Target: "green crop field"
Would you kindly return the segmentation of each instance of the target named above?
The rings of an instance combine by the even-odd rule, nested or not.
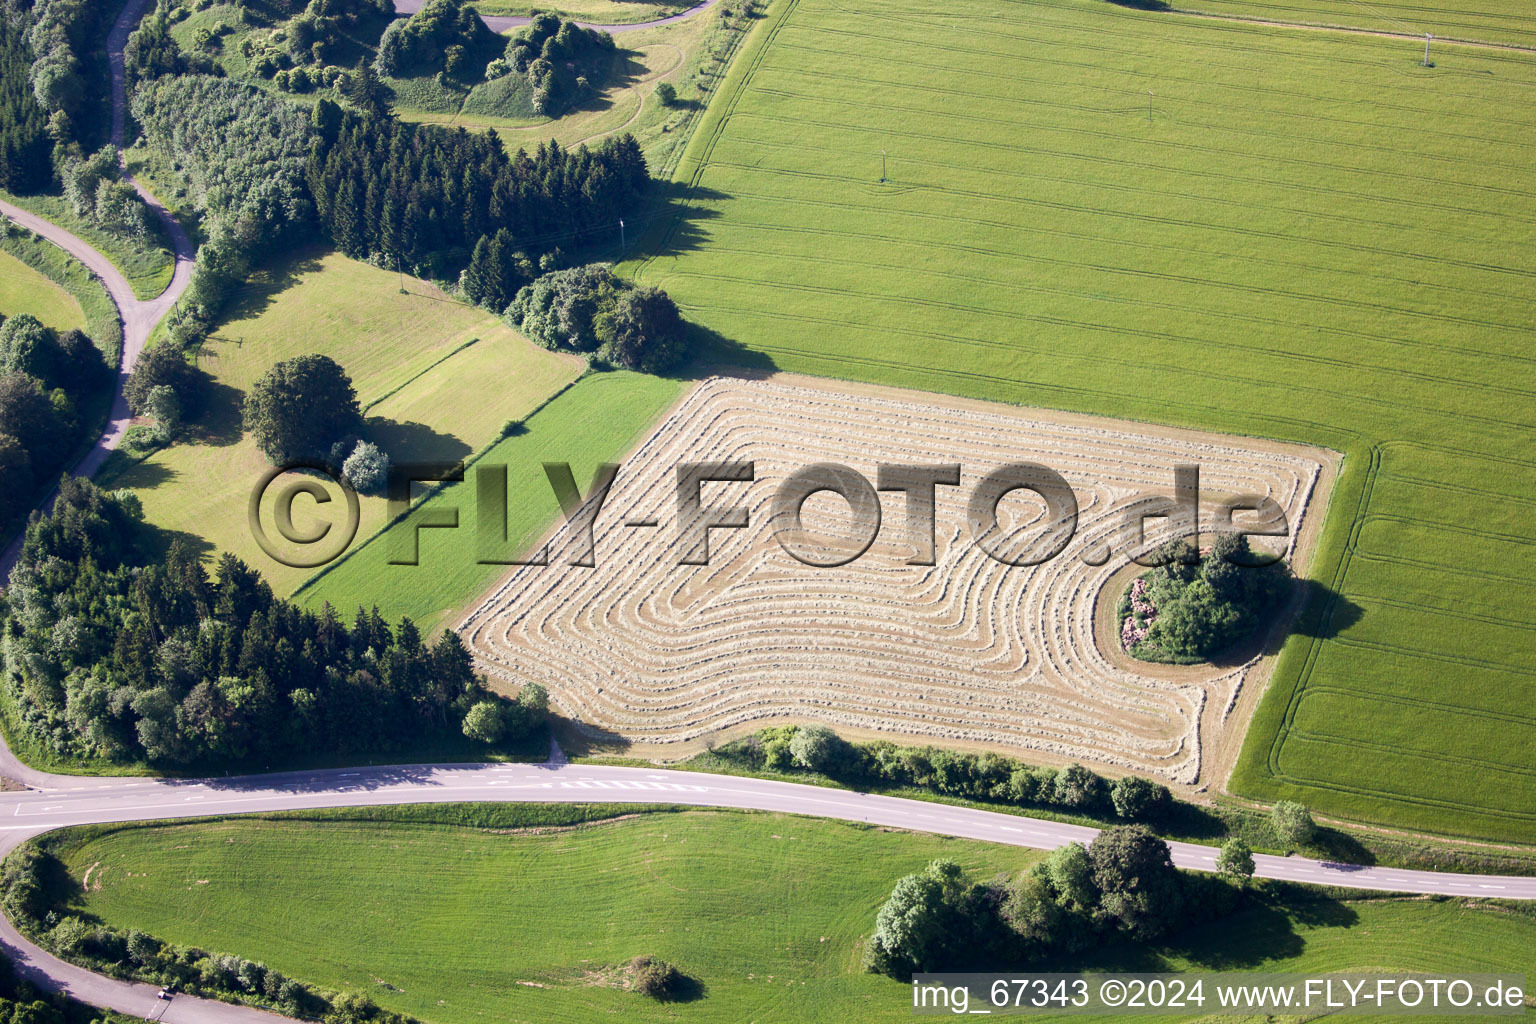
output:
[[[84,314],[78,301],[62,288],[8,253],[0,252],[0,315],[9,316],[27,313],[55,330],[84,329],[86,325]]]
[[[895,879],[940,856],[956,859],[978,880],[1023,869],[1040,855],[1034,851],[783,815],[711,811],[653,811],[581,829],[527,835],[433,823],[429,807],[324,812],[334,820],[278,816],[217,822],[80,829],[59,847],[73,878],[91,877],[83,908],[118,927],[142,929],[163,939],[246,956],[318,985],[365,991],[381,1004],[438,1024],[486,1021],[587,1021],[614,1013],[633,1020],[794,1021],[901,1020],[911,1016],[909,986],[860,970],[860,947]],[[1536,919],[1452,902],[1296,900],[1284,905],[1257,904],[1225,921],[1181,934],[1167,949],[1112,948],[1094,956],[1092,965],[1142,970],[1233,969],[1315,972],[1355,969],[1529,972],[1536,968]],[[640,954],[660,955],[697,977],[705,992],[697,1002],[659,1005],[613,986],[614,969]],[[529,824],[558,822],[560,807],[539,807]]]
[[[1530,6],[1522,0],[1177,0],[1171,7],[1230,17],[1247,18],[1305,25],[1345,26],[1369,31],[1419,35],[1430,33],[1440,39],[1473,40],[1528,48],[1536,46],[1536,22],[1532,19]]]
[[[598,464],[622,459],[666,409],[681,396],[685,382],[622,371],[585,376],[526,419],[520,427],[483,454],[476,464],[506,464],[509,488],[507,538],[517,550],[529,549],[560,515],[559,505],[542,471],[543,462],[568,462],[584,493]],[[316,610],[326,601],[339,608],[377,604],[389,619],[407,615],[429,632],[450,625],[469,604],[509,570],[509,566],[477,563],[474,479],[472,468],[463,483],[449,485],[427,499],[410,515],[414,518],[423,510],[456,509],[459,525],[457,529],[424,529],[418,532],[419,562],[415,565],[391,564],[387,534],[354,545],[346,557],[320,571],[294,595]]]
[[[1286,647],[1231,784],[1258,798],[1298,797],[1325,813],[1438,832],[1536,841],[1536,588],[1529,576],[1536,411],[1536,165],[1531,162],[1536,53],[1447,45],[1425,69],[1415,42],[1354,33],[1276,28],[1084,0],[997,4],[960,0],[927,14],[890,0],[778,0],[750,39],[679,166],[689,199],[637,277],[667,289],[692,318],[738,346],[717,359],[1324,445],[1347,454],[1311,574],[1326,591]]]
[[[201,552],[232,551],[263,572],[279,594],[287,594],[313,571],[281,565],[261,552],[247,525],[246,503],[268,462],[241,426],[240,405],[245,391],[277,361],[308,353],[328,354],[349,372],[368,421],[364,432],[399,460],[459,460],[493,442],[507,421],[519,419],[582,372],[582,360],[536,347],[483,310],[450,300],[427,283],[406,278],[408,294],[400,294],[400,276],[329,252],[308,251],[262,273],[234,299],[230,314],[200,349],[197,362],[212,378],[205,409],[180,442],[138,461],[115,455],[102,476],[106,486],[134,488],[165,544],[178,537]],[[387,521],[384,498],[364,496],[358,536],[367,537]],[[306,516],[306,501],[295,504],[296,516]],[[340,606],[349,615],[358,601]]]

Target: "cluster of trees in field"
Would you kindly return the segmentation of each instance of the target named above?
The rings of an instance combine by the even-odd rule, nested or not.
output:
[[[550,272],[518,290],[503,315],[508,324],[550,350],[590,353],[605,364],[657,374],[673,367],[686,353],[686,338],[683,321],[672,299],[661,289],[636,286],[613,276],[607,264],[596,264]],[[512,281],[496,272],[503,265],[495,238],[481,242],[460,282],[465,297],[495,310],[502,306]]]
[[[1221,917],[1235,910],[1254,868],[1251,855],[1237,844],[1224,848],[1221,875],[1188,874],[1174,868],[1168,844],[1139,824],[1106,828],[1086,847],[1075,842],[1055,849],[1046,859],[1011,879],[1005,876],[979,883],[968,880],[956,862],[938,859],[922,871],[902,878],[876,916],[874,933],[865,949],[865,965],[869,970],[905,979],[918,972],[1016,967],[1082,953],[1118,936],[1142,942],[1160,939],[1175,930]]]
[[[534,112],[557,118],[574,103],[588,97],[604,83],[612,67],[616,49],[612,35],[597,29],[585,28],[573,21],[547,12],[535,15],[530,23],[512,36],[502,57],[492,61],[484,70],[487,80],[510,75],[522,76],[531,91]]]
[[[304,174],[313,132],[306,111],[247,84],[201,75],[162,76],[142,83],[133,95],[132,110],[148,144],[174,159],[187,178],[194,203],[209,215],[208,238],[199,249],[192,282],[168,321],[172,339],[183,346],[201,339],[217,317],[232,290],[246,280],[253,261],[312,228],[314,209]]]
[[[155,10],[146,15],[128,39],[123,53],[127,88],[131,91],[141,83],[162,77],[186,74],[223,75],[223,69],[206,51],[184,52],[171,34],[172,12],[184,13],[186,8],[173,8],[159,3]]]
[[[107,145],[88,157],[73,157],[66,159],[60,171],[64,196],[81,218],[105,230],[130,239],[142,246],[148,243],[155,230],[154,218],[149,208],[132,184],[120,177],[120,155],[116,147]]]
[[[17,314],[0,322],[0,521],[11,525],[27,512],[38,484],[60,474],[70,453],[94,427],[80,415],[81,406],[108,381],[110,372],[97,346],[80,330],[58,332],[27,314]]]
[[[0,902],[9,918],[37,942],[61,957],[114,977],[134,978],[198,996],[273,1007],[290,1017],[334,1024],[420,1024],[415,1018],[382,1009],[364,994],[326,991],[287,976],[259,961],[164,942],[140,930],[122,930],[76,913],[70,904],[81,888],[64,865],[47,847],[32,841],[12,852],[0,870]],[[8,1024],[69,1024],[63,1016],[47,1004],[35,1003],[30,1007],[18,1007],[18,1015],[0,1017]],[[0,993],[12,991],[14,983],[0,971]]]
[[[359,29],[365,21],[391,19],[395,13],[391,0],[310,0],[306,3],[272,4],[279,13],[292,13],[264,33],[253,33],[242,40],[241,48],[252,74],[273,80],[286,71],[291,75],[302,68],[307,81],[317,69],[326,77],[334,75],[334,60],[344,48],[347,34]],[[253,22],[260,16],[253,5],[242,4],[242,17]]]
[[[135,555],[143,534],[137,500],[127,491],[109,495],[86,480],[64,479],[52,514],[34,516],[5,595],[3,651],[7,680],[27,730],[62,755],[142,760],[162,766],[255,763],[320,749],[351,753],[396,751],[462,736],[466,717],[478,703],[502,704],[506,737],[540,728],[547,700],[537,691],[520,703],[505,701],[484,689],[458,636],[447,630],[429,643],[408,618],[392,626],[373,611],[358,610],[350,629],[328,605],[318,614],[276,597],[259,574],[228,553],[219,557],[211,579],[198,559],[175,543],[164,558],[144,565]]]
[[[386,27],[378,43],[373,67],[380,75],[395,77],[426,71],[457,77],[472,73],[477,76],[485,66],[483,57],[477,67],[473,66],[477,55],[498,44],[498,39],[483,22],[476,11],[462,0],[428,0],[408,19],[395,20]]]
[[[1203,557],[1186,538],[1169,542],[1155,555],[1160,564],[1137,577],[1119,602],[1122,644],[1129,653],[1143,660],[1182,663],[1203,662],[1251,634],[1287,600],[1292,577],[1284,563],[1254,554],[1245,535],[1228,533],[1218,536]]]
[[[978,754],[925,746],[904,746],[883,740],[851,744],[823,725],[793,726],[767,728],[713,750],[714,755],[760,770],[811,771],[854,785],[909,786],[948,796],[1022,806],[1051,808],[1091,816],[1141,822],[1159,822],[1175,807],[1167,786],[1129,774],[1111,782],[1079,764],[1062,767],[1031,766],[1007,756],[989,752]]]
[[[566,149],[551,141],[542,144],[532,153],[507,154],[494,134],[406,124],[386,115],[345,111],[323,98],[315,109],[316,139],[308,165],[308,180],[323,225],[340,250],[357,258],[375,257],[440,276],[446,267],[465,265],[482,238],[503,232],[501,270],[522,284],[540,257],[600,227],[607,230],[641,197],[651,180],[637,142],[628,134],[607,139],[594,148]]]

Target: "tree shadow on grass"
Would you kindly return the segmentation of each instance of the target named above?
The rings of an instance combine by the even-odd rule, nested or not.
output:
[[[366,438],[384,450],[394,462],[421,462],[452,463],[461,462],[474,452],[470,446],[455,436],[443,433],[423,423],[412,421],[402,422],[382,417],[372,417],[367,419],[364,431]]]
[[[1317,581],[1311,579],[1300,581],[1304,603],[1294,631],[1306,636],[1322,639],[1332,639],[1360,621],[1363,616],[1363,609],[1342,594]]]
[[[243,436],[243,392],[206,375],[199,385],[195,415],[190,416],[183,429],[185,440],[193,443],[217,447],[225,447],[237,444]]]
[[[209,559],[216,554],[216,546],[205,538],[186,531],[170,529],[146,521],[140,524],[139,534],[134,545],[148,563],[159,563],[164,562],[172,546],[179,543],[192,558],[203,560]]]
[[[222,319],[226,326],[245,319],[255,319],[273,304],[277,295],[296,284],[303,274],[315,272],[321,268],[321,257],[324,251],[317,247],[282,253],[257,266],[245,284],[236,290]],[[233,331],[226,329],[210,340],[233,344],[238,347],[244,343],[237,326]]]
[[[549,721],[562,750],[570,757],[622,756],[630,750],[631,742],[620,734],[585,723],[552,714]]]
[[[1171,11],[1171,5],[1165,0],[1108,0],[1108,2],[1118,6],[1139,10],[1150,11]]]
[[[1357,838],[1342,831],[1324,826],[1319,826],[1310,844],[1310,852],[1316,853],[1323,861],[1342,869],[1370,867],[1377,863],[1376,855]]]
[[[688,340],[692,356],[680,372],[693,377],[701,377],[718,374],[756,378],[767,377],[780,369],[770,354],[752,349],[705,326],[689,321],[686,323]]]

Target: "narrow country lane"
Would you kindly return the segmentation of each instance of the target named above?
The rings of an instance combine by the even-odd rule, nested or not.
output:
[[[117,310],[123,329],[123,341],[108,424],[91,449],[70,471],[74,476],[92,476],[124,438],[131,418],[123,391],[128,376],[153,331],[184,292],[191,279],[195,250],[188,234],[164,206],[124,169],[124,177],[133,185],[157,217],[171,243],[175,261],[172,279],[163,292],[152,300],[139,300],[120,271],[103,255],[70,232],[9,203],[0,200],[0,213],[65,250],[102,280]],[[127,105],[123,53],[128,37],[153,0],[129,0],[107,37],[113,90],[111,142],[121,149],[126,135]],[[23,537],[18,534],[0,556],[0,583],[6,581],[20,554]],[[51,492],[42,505],[51,507]]]

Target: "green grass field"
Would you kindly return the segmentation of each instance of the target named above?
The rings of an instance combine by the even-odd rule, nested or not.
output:
[[[966,0],[926,14],[889,0],[777,0],[712,104],[677,173],[691,196],[638,278],[666,288],[693,319],[740,346],[716,358],[1014,402],[1323,444],[1347,455],[1311,575],[1331,590],[1287,645],[1231,785],[1245,796],[1300,798],[1325,813],[1422,830],[1536,840],[1536,590],[1529,578],[1536,387],[1532,383],[1536,249],[1536,125],[1528,116],[1536,54],[1447,46],[1427,70],[1414,43],[1353,33],[1280,29],[1081,0],[996,5]]]
[[[0,233],[0,250],[69,295],[84,322],[70,325],[82,327],[102,351],[109,367],[118,363],[122,342],[122,327],[115,305],[102,282],[86,267],[55,245],[28,231],[18,230],[11,234]]]
[[[164,543],[179,537],[203,552],[231,550],[265,574],[278,593],[287,594],[313,571],[281,565],[262,552],[247,527],[246,502],[268,462],[241,427],[240,405],[244,392],[278,360],[315,352],[329,355],[349,371],[368,422],[365,433],[401,461],[460,460],[494,441],[507,421],[521,418],[582,371],[582,360],[536,347],[484,311],[451,300],[427,283],[406,278],[409,294],[400,294],[400,276],[329,252],[309,251],[258,275],[233,301],[231,312],[198,352],[198,363],[212,378],[206,408],[183,441],[136,462],[119,455],[105,468],[106,486],[133,488],[144,503],[146,519],[160,529]],[[366,537],[386,522],[384,498],[363,496],[359,537]],[[296,505],[296,516],[306,516],[307,499]],[[348,615],[358,602],[341,606]]]
[[[940,856],[955,858],[978,879],[1020,870],[1040,856],[1035,851],[781,815],[709,811],[655,811],[576,830],[508,834],[519,822],[547,825],[564,820],[556,807],[509,808],[479,829],[430,822],[478,821],[445,808],[384,808],[196,823],[81,829],[58,848],[74,877],[92,876],[83,907],[111,924],[254,959],[312,983],[367,992],[379,1003],[434,1023],[588,1021],[612,1014],[635,1020],[840,1022],[908,1019],[910,987],[860,970],[860,947],[895,879]],[[1307,972],[1353,969],[1529,972],[1536,968],[1536,921],[1527,915],[1422,900],[1340,902],[1322,898],[1255,906],[1223,922],[1186,932],[1165,949],[1111,948],[1093,956],[1093,966],[1143,970],[1242,969]],[[698,977],[705,989],[701,1000],[660,1006],[612,986],[613,970],[638,954],[660,955]]]
[[[8,317],[20,314],[31,315],[54,330],[86,329],[85,315],[78,301],[61,287],[13,256],[0,250],[0,314]]]
[[[1371,31],[1420,35],[1431,33],[1437,38],[1471,40],[1525,47],[1536,47],[1536,26],[1529,5],[1519,0],[1326,0],[1178,0],[1170,5],[1175,8],[1234,17],[1311,25],[1343,26]]]
[[[158,235],[141,245],[134,241],[97,227],[75,214],[72,206],[60,196],[50,195],[19,196],[0,190],[0,197],[61,227],[89,244],[113,263],[128,281],[138,299],[150,299],[159,295],[170,282],[174,269],[174,258],[166,242]]]
[[[478,464],[506,464],[509,488],[507,537],[519,550],[530,548],[560,515],[559,506],[544,475],[542,462],[569,462],[579,486],[585,491],[598,464],[620,460],[683,391],[685,382],[622,371],[588,375],[560,393],[477,459]],[[354,544],[346,557],[320,571],[296,592],[296,597],[317,610],[326,600],[340,609],[377,603],[389,619],[408,614],[427,631],[449,626],[468,606],[509,570],[508,566],[476,563],[474,477],[471,468],[464,483],[448,485],[427,499],[418,509],[457,509],[459,528],[419,530],[419,565],[391,565],[387,538],[360,531],[367,544]]]

